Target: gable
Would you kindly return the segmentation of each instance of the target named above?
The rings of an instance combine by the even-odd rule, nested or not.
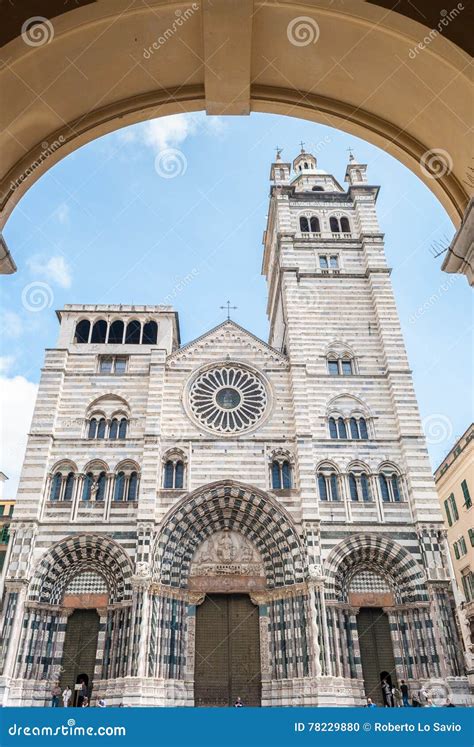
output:
[[[168,356],[167,365],[173,367],[182,363],[196,365],[219,360],[238,360],[259,365],[275,365],[284,367],[288,365],[287,357],[232,321],[228,320]]]

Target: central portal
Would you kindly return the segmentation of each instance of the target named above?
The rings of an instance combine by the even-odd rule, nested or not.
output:
[[[247,594],[209,594],[197,608],[195,650],[195,705],[203,707],[222,707],[233,706],[239,696],[244,706],[261,706],[261,679],[258,607],[254,605]]]

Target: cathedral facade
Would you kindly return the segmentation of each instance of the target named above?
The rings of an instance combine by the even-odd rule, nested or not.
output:
[[[263,249],[263,272],[268,282],[269,343],[264,342],[229,319],[188,344],[181,345],[177,313],[169,306],[67,306],[58,313],[60,332],[56,348],[47,350],[19,488],[4,581],[0,626],[0,692],[4,705],[46,705],[55,684],[112,704],[155,706],[228,706],[240,697],[245,705],[363,705],[368,697],[382,704],[382,682],[442,688],[456,703],[467,703],[469,697],[452,596],[446,542],[376,213],[378,187],[368,184],[366,166],[350,158],[343,188],[333,176],[317,168],[316,158],[303,150],[291,165],[277,157],[271,168],[270,204]]]

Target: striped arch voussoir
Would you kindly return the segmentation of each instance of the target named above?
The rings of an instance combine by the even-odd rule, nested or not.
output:
[[[103,536],[90,534],[69,537],[59,542],[48,551],[39,562],[31,585],[29,597],[33,601],[51,604],[60,604],[66,587],[72,578],[85,571],[94,571],[100,574],[107,583],[110,603],[123,601],[131,597],[131,580],[132,570],[130,560],[125,552],[115,541]]]
[[[413,556],[398,544],[392,540],[375,535],[359,535],[342,542],[331,551],[325,563],[326,587],[326,598],[347,603],[349,582],[355,570],[372,570],[385,577],[390,586],[394,590],[397,604],[403,604],[427,601],[428,597],[423,571]]]
[[[242,533],[258,548],[263,559],[268,587],[273,588],[302,582],[304,578],[303,552],[297,533],[289,516],[266,494],[235,482],[229,481],[208,486],[189,495],[170,512],[157,539],[154,555],[154,576],[163,585],[186,588],[193,555],[198,546],[208,537],[218,531],[226,528]]]

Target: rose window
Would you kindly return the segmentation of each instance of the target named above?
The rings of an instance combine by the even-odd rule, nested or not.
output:
[[[253,427],[264,414],[267,403],[267,393],[264,383],[252,372],[242,367],[234,365],[223,365],[201,373],[194,381],[191,386],[189,396],[190,406],[193,414],[200,423],[208,428],[223,433],[232,433],[242,431]]]

